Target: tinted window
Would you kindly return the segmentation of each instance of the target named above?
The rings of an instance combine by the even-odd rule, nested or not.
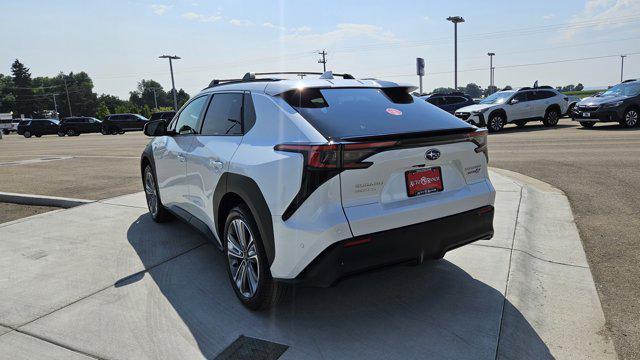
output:
[[[457,104],[466,102],[466,99],[462,97],[447,97],[446,100],[446,104]]]
[[[427,99],[428,102],[434,105],[442,105],[445,103],[444,98],[445,97],[433,97],[435,98],[431,98]]]
[[[212,99],[205,116],[202,129],[201,134],[206,135],[242,135],[242,112],[243,94],[237,93],[229,93],[227,94],[215,94]]]
[[[207,99],[207,96],[202,96],[197,98],[192,101],[182,110],[177,119],[176,123],[175,128],[178,133],[193,133],[197,127],[197,124]]]
[[[536,98],[539,99],[545,99],[550,98],[555,96],[555,93],[551,91],[537,91]]]
[[[391,134],[456,129],[468,129],[469,125],[448,114],[435,109],[424,101],[417,99],[417,101],[402,88],[397,88],[390,92],[386,89],[367,88],[345,89],[336,88],[330,89],[309,88],[301,91],[297,90],[283,94],[283,98],[292,106],[323,135],[328,138],[337,138],[356,137]],[[299,105],[309,103],[305,98],[318,99],[320,96],[326,105],[322,107],[305,107]],[[401,97],[398,92],[404,92]],[[316,104],[322,101],[316,100]]]
[[[523,102],[531,100],[531,95],[533,95],[529,92],[522,92],[515,94],[512,100],[518,100],[519,102]]]

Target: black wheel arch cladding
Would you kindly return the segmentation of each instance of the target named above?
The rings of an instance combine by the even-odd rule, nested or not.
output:
[[[221,203],[225,195],[232,193],[239,196],[249,209],[259,230],[263,245],[269,265],[272,265],[275,255],[275,250],[272,215],[259,187],[253,179],[242,175],[226,172],[222,174],[214,191],[213,198],[213,210],[217,228],[217,232],[221,239],[221,243],[224,235],[224,223],[226,219],[221,219],[219,212]]]

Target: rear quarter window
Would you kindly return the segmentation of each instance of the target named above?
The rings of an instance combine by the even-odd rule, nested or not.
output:
[[[453,116],[437,108],[430,105],[422,99],[416,98],[406,92],[406,88],[310,88],[300,90],[294,90],[281,94],[283,98],[326,138],[333,139],[424,132],[446,130],[455,130],[470,129],[469,125]]]

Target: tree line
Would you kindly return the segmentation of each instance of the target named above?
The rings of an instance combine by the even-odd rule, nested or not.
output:
[[[12,112],[15,119],[23,115],[28,118],[46,117],[56,109],[60,118],[71,116],[88,116],[102,118],[109,114],[122,113],[136,113],[148,117],[155,111],[169,110],[173,108],[173,96],[171,90],[165,91],[157,81],[144,79],[139,82],[136,89],[130,91],[128,99],[122,99],[114,95],[104,94],[98,95],[94,90],[94,85],[90,76],[85,72],[60,73],[53,77],[32,77],[30,69],[16,59],[11,66],[11,75],[4,75],[0,73],[0,113]],[[190,97],[183,89],[178,89],[177,94],[178,106],[182,106]]]

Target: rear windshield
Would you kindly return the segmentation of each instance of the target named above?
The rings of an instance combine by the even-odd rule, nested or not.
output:
[[[383,89],[373,88],[309,88],[300,90],[293,90],[282,94],[282,97],[325,137],[331,139],[383,135],[444,130],[469,129],[469,125],[432,105],[407,93],[406,88],[387,88]]]

